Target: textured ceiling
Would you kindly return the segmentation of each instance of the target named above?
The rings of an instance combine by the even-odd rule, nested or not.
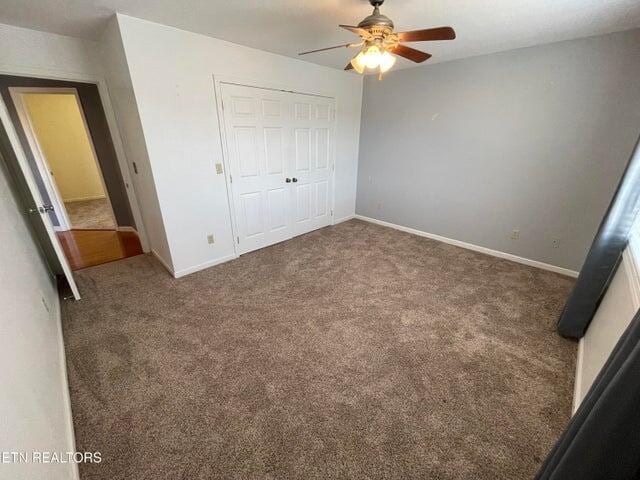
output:
[[[114,11],[295,58],[298,52],[349,42],[357,37],[337,27],[340,23],[355,24],[372,12],[367,0],[273,0],[267,1],[233,0],[0,0],[0,22],[39,30],[96,40],[106,20]],[[380,11],[393,19],[398,31],[445,25],[453,25],[459,37],[454,41],[415,43],[411,46],[433,53],[431,63],[640,27],[640,0],[387,0]],[[303,56],[303,60],[342,69],[352,54],[344,49]],[[414,66],[411,62],[401,59],[395,68]]]

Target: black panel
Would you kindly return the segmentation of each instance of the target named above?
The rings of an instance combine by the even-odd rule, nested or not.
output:
[[[625,170],[612,201],[595,237],[579,276],[558,323],[558,331],[562,336],[576,339],[584,336],[620,260],[627,243],[640,206],[640,138]]]

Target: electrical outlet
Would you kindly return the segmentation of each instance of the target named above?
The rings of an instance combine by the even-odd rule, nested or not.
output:
[[[560,238],[557,237],[552,239],[552,244],[553,248],[559,248],[560,244]]]
[[[209,234],[208,236],[207,234],[207,240],[209,244],[214,244],[215,241],[214,236],[213,234]]]
[[[223,165],[220,163],[216,163],[215,166],[217,175],[218,174],[222,174],[223,172]]]
[[[513,229],[511,233],[510,238],[513,240],[518,240],[520,237],[520,230],[518,229]]]

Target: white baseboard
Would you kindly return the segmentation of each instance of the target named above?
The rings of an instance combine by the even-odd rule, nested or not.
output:
[[[376,219],[356,214],[355,218],[372,223],[435,240],[463,248],[519,263],[530,266],[550,271],[572,277],[578,277],[578,272],[569,269],[522,257],[457,240],[407,227]]]
[[[201,264],[174,272],[174,277],[179,278],[198,271],[203,270],[216,265],[238,258],[238,255],[232,254],[221,258],[205,262]]]
[[[352,219],[356,218],[356,216],[357,215],[353,214],[342,218],[333,220],[333,225],[334,225],[345,222]]]
[[[129,226],[117,226],[117,230],[119,231],[128,232],[132,232],[138,234],[137,230],[133,227]]]
[[[171,275],[175,277],[175,276],[173,268],[169,263],[170,262],[165,261],[159,253],[153,249],[150,250],[153,255],[162,265]]]
[[[67,449],[68,452],[76,452],[75,434],[73,420],[70,396],[64,340],[62,330],[62,318],[60,301],[58,296],[58,301],[53,310],[56,316],[59,356],[60,372],[61,384],[63,392],[63,403],[65,422],[67,426],[67,438],[68,442]],[[71,480],[79,480],[79,466],[74,462],[70,462]]]
[[[156,251],[152,249],[151,252],[158,260],[168,271],[174,278],[179,278],[216,265],[238,258],[238,255],[233,254],[213,260],[205,262],[204,263],[176,271],[170,266],[168,262],[163,259]]]
[[[106,195],[102,194],[103,195],[92,195],[80,197],[67,198],[63,199],[63,203],[71,203],[76,202],[93,200],[104,199],[106,198]]]

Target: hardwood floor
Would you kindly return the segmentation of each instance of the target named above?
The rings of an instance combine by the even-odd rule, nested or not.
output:
[[[135,232],[126,232],[110,230],[71,230],[57,233],[59,239],[72,269],[77,270],[118,260],[138,255],[143,253],[139,238]]]

